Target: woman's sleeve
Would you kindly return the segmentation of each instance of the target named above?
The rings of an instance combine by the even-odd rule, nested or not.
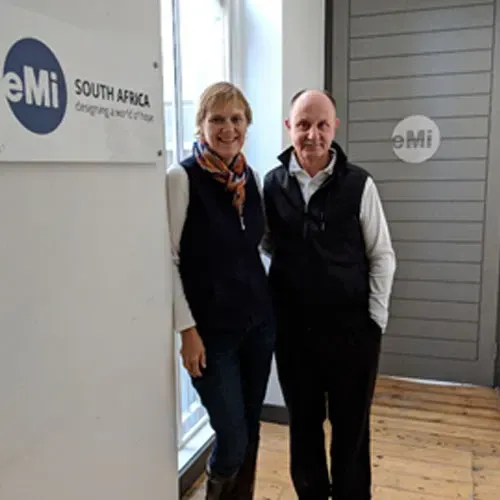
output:
[[[189,204],[189,179],[183,167],[178,165],[174,165],[168,168],[166,176],[166,193],[171,249],[173,280],[173,319],[174,331],[181,332],[188,328],[196,326],[188,303],[184,291],[179,271],[179,265],[181,257],[180,252],[180,242]]]

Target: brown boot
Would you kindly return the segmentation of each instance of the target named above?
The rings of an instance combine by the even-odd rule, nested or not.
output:
[[[229,500],[229,495],[234,483],[235,476],[226,477],[222,477],[215,475],[211,473],[207,466],[206,477],[207,475],[206,486],[206,493],[205,500]]]
[[[231,500],[253,500],[254,496],[254,489],[259,442],[258,441],[249,445],[242,465],[235,477],[232,489],[230,490],[230,494],[227,498]]]

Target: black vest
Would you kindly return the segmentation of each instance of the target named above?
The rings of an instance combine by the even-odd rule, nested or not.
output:
[[[278,158],[282,164],[266,174],[264,186],[264,197],[271,239],[274,248],[272,262],[269,274],[270,283],[276,306],[281,310],[299,311],[320,318],[346,315],[351,317],[354,312],[366,315],[368,311],[369,289],[369,269],[359,217],[362,194],[368,174],[362,169],[347,162],[346,155],[337,144],[332,143],[337,155],[333,173],[311,197],[307,208],[297,180],[288,170],[292,149],[287,150]],[[308,313],[304,312],[304,307],[308,307]]]
[[[245,329],[267,319],[271,311],[271,302],[266,273],[258,250],[265,228],[262,200],[253,174],[249,173],[246,189],[246,200],[243,213],[244,228],[236,209],[232,204],[232,193],[228,192],[223,184],[213,179],[211,175],[200,167],[193,156],[181,163],[189,177],[189,204],[180,244],[180,274],[185,294],[201,336],[210,335],[222,330]]]

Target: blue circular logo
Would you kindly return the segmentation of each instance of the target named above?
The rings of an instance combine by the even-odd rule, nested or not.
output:
[[[62,123],[67,107],[67,88],[63,71],[54,53],[42,42],[33,38],[25,38],[18,41],[12,46],[7,54],[4,66],[4,87],[6,91],[6,97],[13,114],[22,125],[31,132],[38,134],[47,134],[52,132]]]

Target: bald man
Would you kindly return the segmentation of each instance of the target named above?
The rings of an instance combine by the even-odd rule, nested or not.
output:
[[[367,500],[371,498],[371,478],[369,418],[378,366],[381,338],[387,323],[389,302],[395,268],[395,257],[382,205],[373,179],[365,170],[350,163],[342,149],[334,140],[339,122],[334,98],[325,92],[309,90],[298,93],[292,100],[287,126],[292,145],[278,156],[280,164],[266,175],[264,183],[264,198],[269,231],[264,248],[271,258],[269,276],[278,322],[276,357],[279,379],[289,416],[290,431],[291,475],[299,500],[326,500],[330,496],[337,500]],[[333,437],[330,449],[331,469],[327,468],[323,425],[327,416],[332,425]]]

